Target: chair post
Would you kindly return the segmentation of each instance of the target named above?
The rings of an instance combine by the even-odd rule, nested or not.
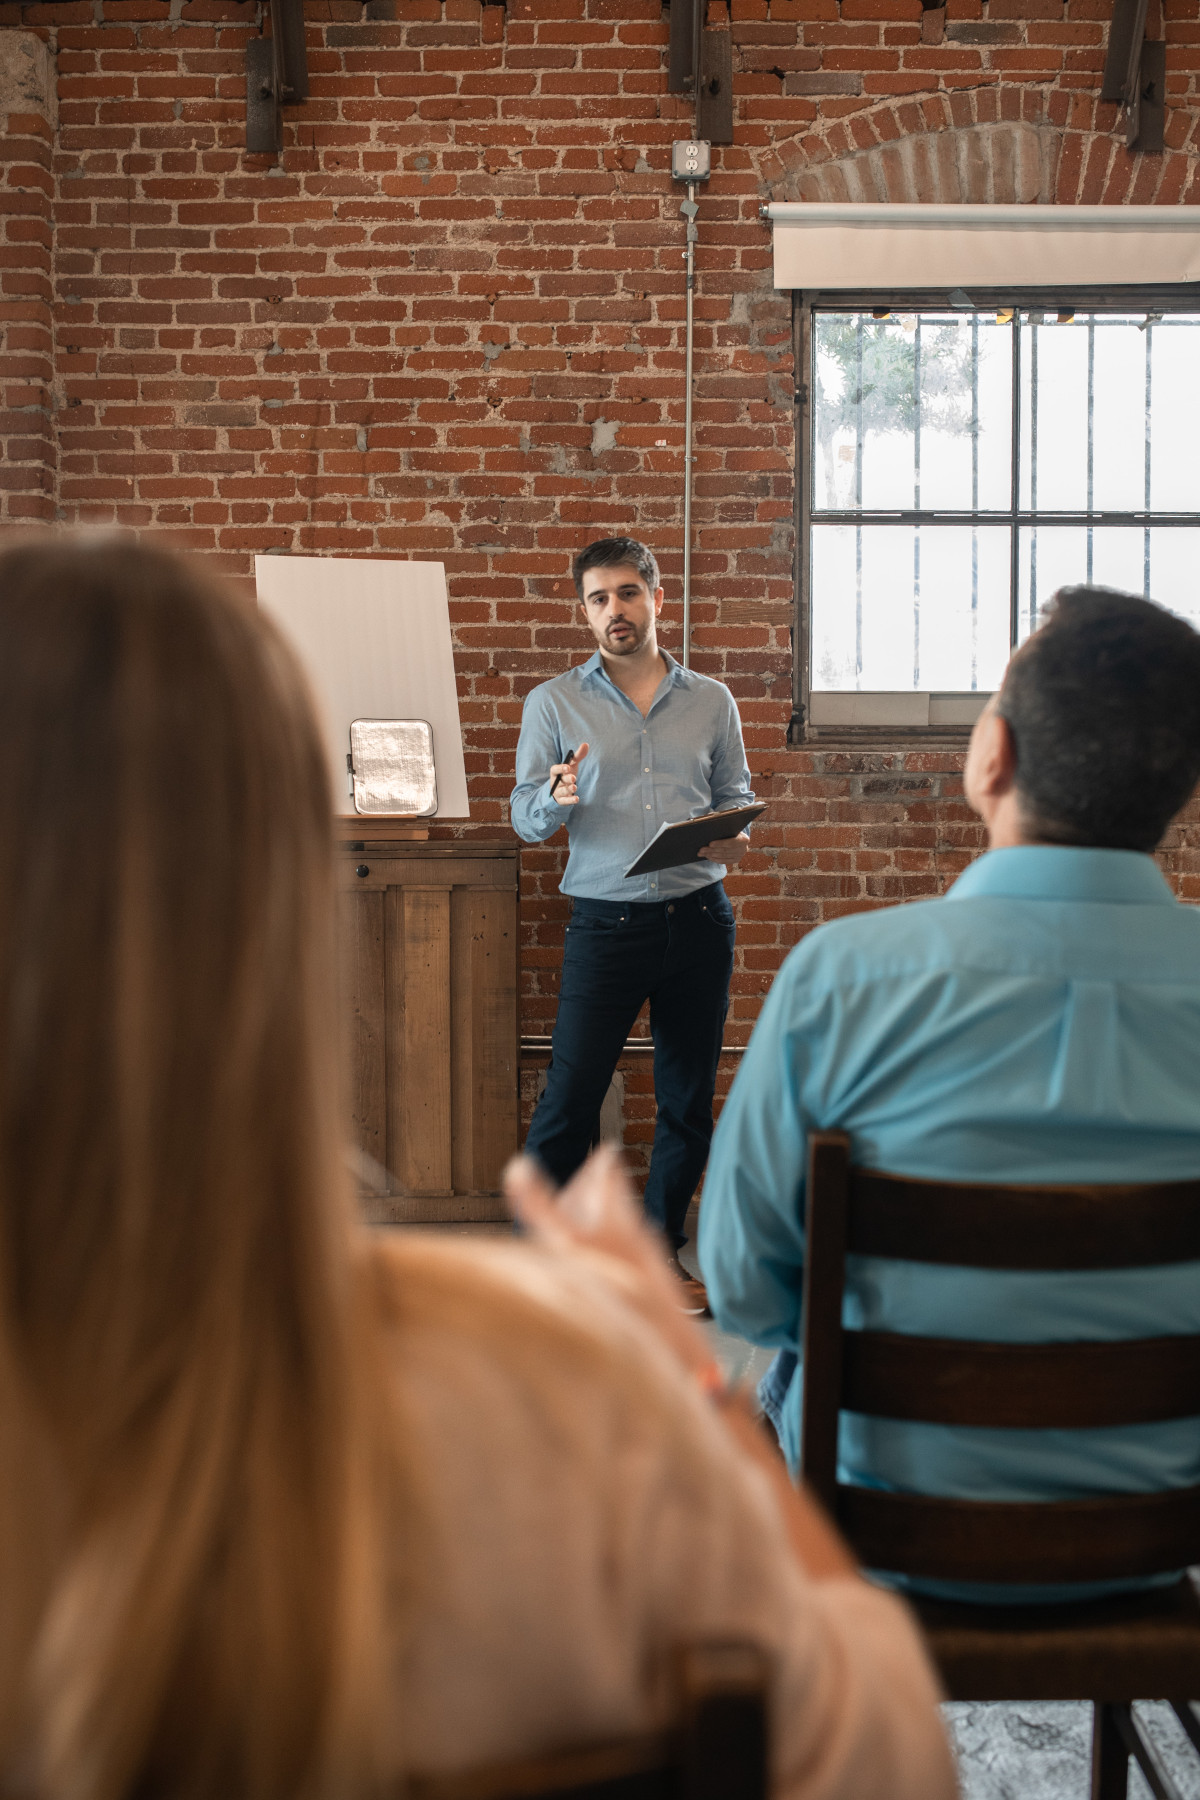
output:
[[[1117,1723],[1115,1706],[1097,1701],[1093,1706],[1093,1728],[1091,1774],[1091,1800],[1127,1800],[1128,1784],[1129,1752]]]
[[[681,1656],[679,1670],[683,1706],[679,1779],[675,1800],[765,1800],[769,1789],[767,1699],[770,1671],[767,1658],[755,1644],[732,1642],[693,1646]]]
[[[848,1228],[849,1176],[849,1138],[843,1133],[827,1132],[810,1136],[806,1220],[806,1243],[803,1293],[801,1475],[832,1516],[836,1508],[838,1429],[842,1365],[842,1308]]]

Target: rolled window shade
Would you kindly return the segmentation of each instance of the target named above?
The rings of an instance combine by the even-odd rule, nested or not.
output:
[[[1200,206],[1123,206],[823,203],[773,203],[761,209],[773,228],[774,284],[777,289],[844,290],[960,289],[1095,286],[1200,282]]]

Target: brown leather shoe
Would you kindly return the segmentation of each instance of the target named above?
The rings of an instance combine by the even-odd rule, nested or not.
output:
[[[688,1314],[703,1317],[711,1317],[706,1290],[702,1282],[687,1271],[679,1260],[678,1255],[672,1255],[669,1259],[669,1265],[680,1286],[680,1310]]]

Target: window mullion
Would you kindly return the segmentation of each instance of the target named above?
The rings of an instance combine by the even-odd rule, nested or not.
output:
[[[816,415],[814,314],[810,299],[800,291],[793,294],[792,338],[793,358],[793,410],[795,441],[795,490],[793,498],[793,552],[794,610],[792,632],[792,716],[788,730],[788,743],[802,742],[807,730],[811,700],[811,665],[813,641],[811,590],[812,550],[812,508],[815,458],[813,449]]]
[[[1152,379],[1152,335],[1154,328],[1153,321],[1147,319],[1145,329],[1145,387],[1144,410],[1144,508],[1149,514],[1151,506],[1151,431]],[[1149,600],[1151,593],[1151,543],[1150,528],[1148,523],[1144,529],[1143,562],[1143,596]]]
[[[855,454],[855,497],[856,507],[861,516],[863,492],[863,319],[860,313],[857,321],[856,340],[856,427]],[[856,689],[861,688],[863,665],[863,637],[862,527],[860,522],[856,527],[856,630],[855,634],[856,652]]]
[[[1039,407],[1039,375],[1040,323],[1031,316],[1030,323],[1030,392],[1029,405],[1031,424],[1030,467],[1030,510],[1036,519],[1038,499],[1038,448],[1040,428]],[[1029,531],[1029,592],[1028,627],[1030,634],[1036,628],[1038,607],[1038,533],[1036,522]]]
[[[1035,513],[1027,509],[970,512],[965,511],[859,510],[818,509],[813,515],[818,523],[848,525],[968,526],[1006,525],[1014,518],[1025,529],[1050,526],[1151,528],[1200,527],[1200,513],[1146,512],[1140,509],[1124,512],[1097,510],[1093,512],[1046,509]]]
[[[918,313],[914,332],[913,355],[914,435],[914,498],[915,510],[920,511],[921,488],[921,319]],[[913,689],[920,690],[920,601],[921,555],[920,527],[916,526],[913,537]]]
[[[1020,507],[1021,391],[1021,311],[1015,307],[1010,323],[1011,337],[1011,432],[1010,527],[1010,650],[1016,647],[1019,628],[1019,564],[1020,548],[1018,530],[1018,516]],[[1033,417],[1031,413],[1031,465],[1032,469]]]
[[[1094,498],[1094,386],[1095,364],[1095,322],[1093,317],[1089,317],[1087,331],[1087,485],[1086,511],[1089,515],[1093,512]],[[1086,579],[1088,584],[1092,584],[1094,571],[1094,547],[1093,526],[1089,523],[1086,536]]]
[[[973,312],[971,320],[972,344],[972,401],[971,424],[972,477],[972,511],[977,513],[979,500],[979,333],[978,314]],[[978,679],[978,527],[973,524],[971,550],[971,690],[976,691]]]

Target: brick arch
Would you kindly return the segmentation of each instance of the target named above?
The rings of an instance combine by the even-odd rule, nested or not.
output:
[[[1168,149],[1157,156],[1128,151],[1113,133],[1116,109],[1080,96],[1051,95],[1045,105],[1037,94],[981,89],[900,102],[891,100],[838,120],[818,120],[807,134],[777,148],[773,167],[764,171],[774,200],[917,202],[1173,204],[1200,202],[1200,143],[1190,118],[1176,114],[1168,123]]]

